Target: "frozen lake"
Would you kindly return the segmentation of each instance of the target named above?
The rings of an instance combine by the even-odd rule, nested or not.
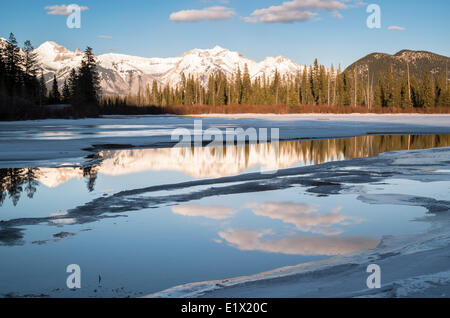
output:
[[[436,206],[447,208],[450,191],[450,166],[449,162],[450,132],[449,116],[320,116],[316,115],[271,117],[250,115],[241,117],[203,117],[204,127],[279,127],[282,141],[276,149],[271,143],[224,147],[174,148],[169,144],[171,130],[179,127],[192,128],[193,117],[116,117],[75,121],[58,120],[0,124],[0,258],[0,295],[75,297],[136,297],[158,292],[174,286],[203,281],[213,281],[263,272],[286,266],[326,260],[338,255],[347,255],[376,248],[385,236],[410,236],[426,232],[432,227],[429,217],[435,212]],[[65,267],[70,264],[79,264],[82,270],[82,289],[75,291],[67,290]],[[441,149],[439,165],[429,158],[420,163],[422,151]],[[404,197],[433,199],[433,204],[414,204]],[[398,162],[386,161],[392,151],[400,151]],[[278,171],[272,175],[260,174],[261,169]],[[418,161],[405,157],[406,163],[400,161],[411,152]]]

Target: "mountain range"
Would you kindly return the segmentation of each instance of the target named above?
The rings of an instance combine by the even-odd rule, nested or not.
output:
[[[304,66],[299,65],[284,57],[270,57],[261,62],[251,60],[238,53],[217,46],[209,50],[195,49],[185,53],[181,57],[167,58],[146,58],[112,53],[96,56],[101,82],[102,93],[108,95],[124,95],[138,92],[139,88],[145,89],[147,83],[151,86],[154,79],[162,86],[169,84],[173,86],[180,82],[183,74],[198,77],[203,84],[207,84],[209,75],[222,72],[228,76],[236,73],[239,67],[242,73],[246,65],[252,78],[264,75],[272,78],[277,70],[282,75],[296,73],[303,70]],[[83,54],[81,50],[72,51],[54,42],[45,42],[36,49],[39,66],[43,69],[45,78],[50,83],[55,74],[61,84],[68,76],[72,68],[79,67]]]
[[[198,77],[203,85],[207,84],[210,75],[221,72],[230,77],[237,72],[238,68],[243,72],[246,64],[252,79],[262,76],[272,78],[277,70],[281,76],[288,75],[294,75],[303,72],[305,66],[296,63],[286,57],[269,57],[260,62],[249,59],[238,53],[217,46],[212,49],[196,49],[189,51],[178,57],[168,58],[148,58],[119,54],[110,53],[96,56],[101,82],[102,95],[119,95],[136,94],[140,89],[145,89],[146,85],[151,85],[155,79],[161,87],[167,84],[174,86],[181,82],[182,74]],[[391,68],[398,74],[404,75],[409,64],[410,75],[420,79],[426,71],[436,75],[446,72],[449,61],[448,57],[424,51],[402,50],[394,55],[379,53],[370,54],[350,65],[346,70],[351,73],[356,69],[359,74],[365,76],[369,71],[374,80],[374,84],[378,80],[380,72],[384,72]],[[46,82],[50,86],[55,74],[61,87],[64,81],[68,77],[71,69],[79,67],[84,53],[79,49],[72,51],[54,42],[48,41],[39,46],[36,50],[38,65],[43,71]],[[6,40],[0,38],[0,45],[4,44]]]

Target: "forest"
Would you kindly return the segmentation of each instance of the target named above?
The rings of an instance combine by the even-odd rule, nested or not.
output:
[[[423,108],[446,107],[450,106],[450,92],[444,74],[435,77],[427,73],[420,80],[414,76],[410,77],[408,72],[404,79],[390,71],[379,75],[380,79],[375,85],[367,78],[354,72],[350,74],[346,71],[336,70],[332,67],[328,70],[323,65],[319,65],[317,59],[312,66],[306,68],[300,73],[282,77],[277,71],[272,79],[264,76],[251,80],[247,67],[243,71],[239,70],[229,78],[222,73],[210,75],[207,85],[202,85],[200,79],[190,75],[186,76],[182,73],[182,80],[180,84],[175,86],[168,84],[161,88],[156,81],[140,90],[137,95],[119,96],[108,96],[101,99],[102,106],[126,105],[133,106],[162,106],[181,105],[190,106],[194,105],[223,106],[240,105],[247,106],[261,105],[298,106],[304,105],[321,106],[343,106],[356,107],[361,106],[369,109],[377,107],[396,108]]]
[[[95,117],[99,115],[100,81],[93,51],[89,47],[85,50],[83,59],[78,69],[71,70],[69,79],[63,83],[60,93],[60,84],[54,76],[51,87],[47,87],[42,70],[37,63],[37,56],[30,41],[25,41],[23,48],[19,47],[15,36],[11,33],[8,40],[4,46],[0,48],[0,120],[20,120],[56,117],[68,118]],[[48,107],[48,105],[60,105],[62,104],[70,105],[70,107]]]
[[[252,79],[246,66],[230,76],[221,73],[217,73],[203,79],[190,74],[182,74],[181,82],[173,85],[169,83],[163,86],[156,81],[140,88],[137,94],[124,96],[102,96],[100,85],[100,77],[92,48],[86,48],[80,67],[71,70],[69,78],[62,83],[55,76],[50,86],[45,82],[43,70],[38,66],[36,54],[30,41],[26,41],[21,49],[12,32],[5,45],[0,48],[0,120],[20,120],[55,117],[71,118],[94,117],[105,114],[166,114],[239,113],[347,113],[355,112],[366,113],[448,113],[450,109],[450,90],[446,73],[432,74],[427,72],[418,78],[414,75],[410,75],[408,65],[402,75],[397,74],[391,69],[378,75],[379,80],[375,83],[372,76],[361,74],[355,70],[351,72],[320,65],[316,59],[314,64],[295,74],[281,76],[276,70],[273,76],[263,76]],[[49,105],[57,105],[65,107],[49,107]]]

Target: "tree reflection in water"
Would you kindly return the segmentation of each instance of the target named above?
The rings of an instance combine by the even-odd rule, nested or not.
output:
[[[0,169],[0,206],[2,206],[8,195],[15,207],[17,205],[23,192],[25,192],[28,198],[32,199],[37,190],[37,187],[41,184],[38,180],[41,175],[41,172],[39,168],[9,168],[5,169]],[[95,166],[80,168],[81,169],[86,180],[88,190],[91,192],[94,190],[97,173]]]
[[[243,172],[248,168],[259,165],[268,166],[272,169],[283,169],[288,168],[297,163],[308,164],[318,164],[330,161],[377,156],[382,153],[391,151],[424,149],[450,146],[450,135],[395,135],[367,136],[339,139],[289,141],[280,143],[277,152],[271,144],[262,144],[239,146],[227,146],[219,151],[213,147],[193,148],[189,149],[179,148],[116,150],[99,151],[98,158],[95,164],[79,168],[61,168],[57,169],[35,168],[16,168],[0,169],[0,207],[9,195],[13,204],[17,205],[23,191],[32,199],[41,182],[50,187],[55,187],[73,177],[84,178],[89,192],[94,191],[98,173],[109,175],[117,175],[149,171],[179,171],[196,178],[214,178],[235,175]],[[55,176],[50,176],[49,170],[61,172]]]

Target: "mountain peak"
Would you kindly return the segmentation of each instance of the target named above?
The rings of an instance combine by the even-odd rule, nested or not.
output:
[[[52,47],[52,48],[60,46],[55,42],[51,41],[47,41],[43,43],[38,47],[41,48]]]
[[[37,51],[41,52],[43,54],[48,53],[46,54],[68,53],[69,51],[68,49],[63,46],[60,45],[55,42],[51,41],[47,41],[40,45],[37,49]]]
[[[223,48],[218,45],[217,45],[211,50],[214,51],[228,51],[228,50]]]

